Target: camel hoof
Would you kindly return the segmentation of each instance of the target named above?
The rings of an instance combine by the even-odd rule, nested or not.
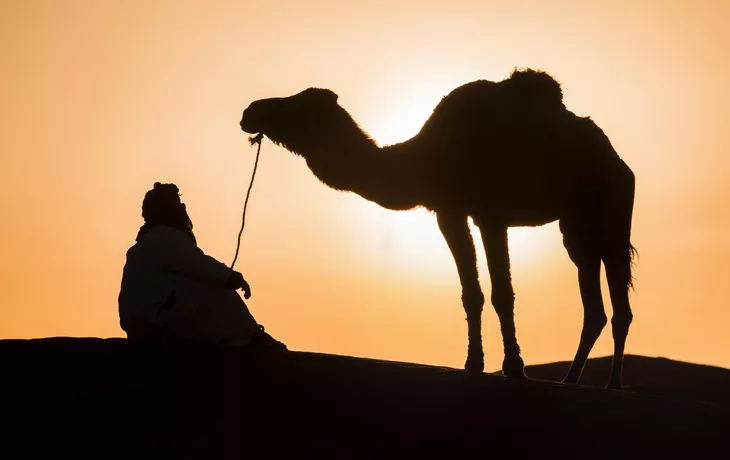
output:
[[[561,383],[571,385],[577,385],[579,378],[575,376],[568,374],[562,379]]]
[[[623,389],[622,384],[619,382],[611,382],[604,388],[612,390],[619,390],[619,391]]]
[[[505,357],[502,368],[504,375],[511,378],[524,379],[528,379],[524,371],[524,363],[521,357],[518,355],[511,357]]]

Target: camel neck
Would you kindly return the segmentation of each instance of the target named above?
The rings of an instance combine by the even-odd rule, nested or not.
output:
[[[353,144],[350,140],[347,146],[334,144],[320,146],[315,155],[307,155],[307,163],[314,174],[326,184],[334,189],[353,192],[388,209],[399,210],[411,209],[421,204],[419,187],[420,179],[416,174],[419,169],[412,166],[410,161],[411,157],[409,150],[401,146],[392,146],[380,148],[371,141]]]

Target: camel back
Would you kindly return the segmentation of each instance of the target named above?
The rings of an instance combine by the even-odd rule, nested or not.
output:
[[[455,120],[464,120],[494,116],[506,110],[518,110],[565,111],[561,86],[555,79],[545,72],[528,69],[513,71],[509,78],[498,82],[487,80],[479,80],[464,84],[443,97],[422,129],[419,138],[451,124]]]

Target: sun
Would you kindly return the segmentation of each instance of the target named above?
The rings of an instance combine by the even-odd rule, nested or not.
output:
[[[394,259],[404,267],[416,267],[419,271],[437,274],[451,273],[454,269],[453,257],[444,238],[439,229],[435,213],[422,208],[409,211],[391,211],[365,200],[357,200],[356,205],[351,209],[353,217],[367,233],[369,238],[374,238],[379,252],[389,259]],[[545,260],[548,252],[559,235],[558,225],[551,224],[543,227],[517,227],[508,229],[508,243],[512,265],[524,268],[536,265]],[[480,231],[471,221],[469,225],[479,261],[485,261],[485,254]]]

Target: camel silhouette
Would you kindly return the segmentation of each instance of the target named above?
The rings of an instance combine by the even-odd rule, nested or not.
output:
[[[577,383],[588,355],[607,322],[600,286],[601,261],[605,267],[613,310],[612,325],[615,350],[608,388],[620,388],[625,343],[632,317],[629,299],[635,250],[630,241],[635,183],[633,172],[617,154],[604,132],[588,117],[580,117],[565,108],[561,86],[548,74],[540,70],[514,69],[509,78],[498,82],[479,80],[460,86],[442,99],[417,135],[399,144],[379,147],[338,103],[338,95],[328,89],[310,88],[292,96],[254,101],[244,110],[240,124],[244,132],[264,134],[277,144],[304,158],[309,168],[324,184],[337,190],[353,192],[390,210],[408,210],[421,206],[436,213],[438,225],[454,258],[461,284],[468,329],[467,371],[483,372],[481,321],[484,298],[478,278],[475,248],[468,226],[469,216],[482,234],[492,286],[491,301],[499,318],[504,348],[503,373],[509,377],[526,378],[514,324],[514,294],[511,280],[507,230],[511,226],[538,226],[558,220],[565,248],[576,267],[585,317],[577,353],[563,383]]]

